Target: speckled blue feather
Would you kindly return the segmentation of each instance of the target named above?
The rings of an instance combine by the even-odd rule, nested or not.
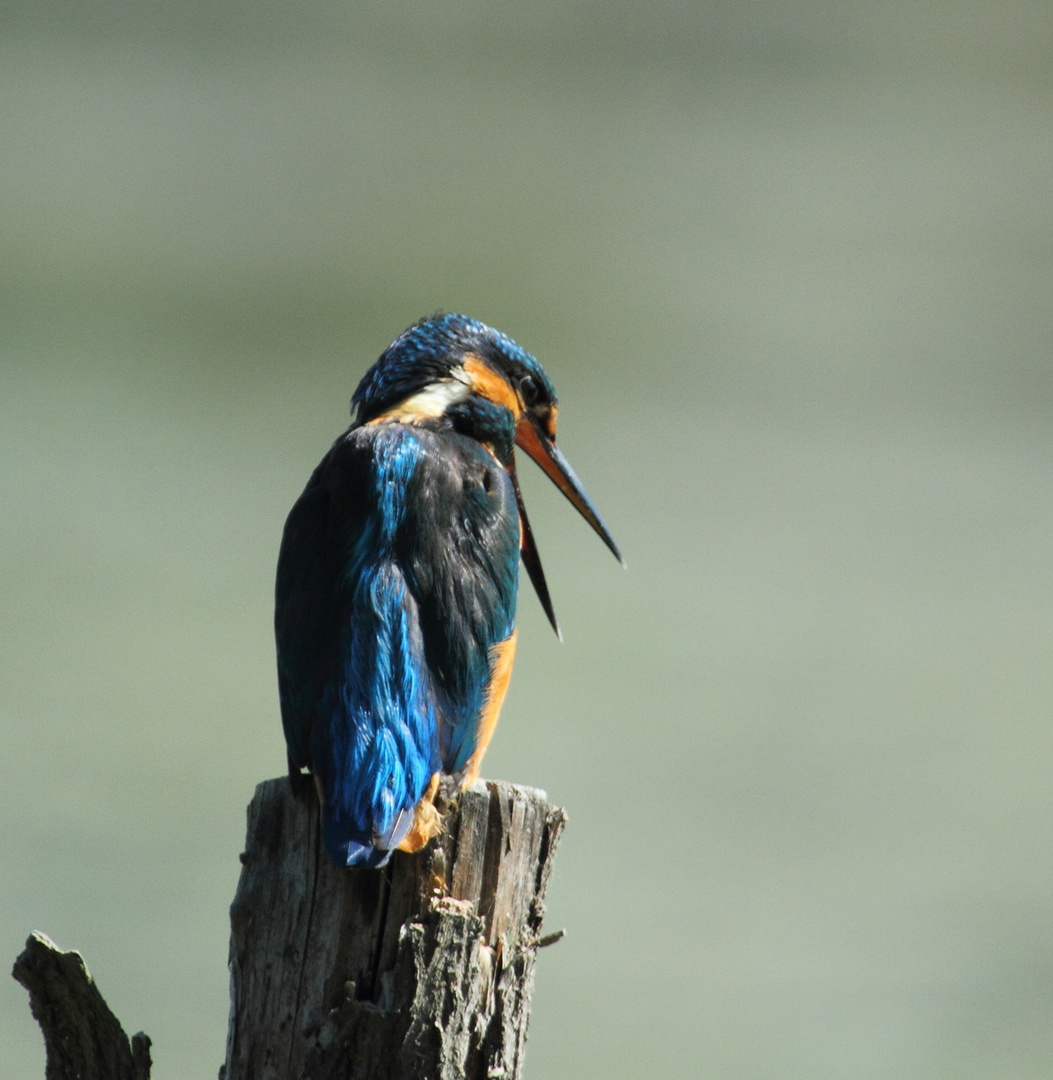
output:
[[[513,339],[482,322],[459,314],[445,314],[423,319],[406,330],[386,349],[362,379],[351,399],[352,409],[357,410],[358,422],[365,422],[436,381],[449,377],[451,371],[469,354],[500,358],[503,366],[522,369],[543,385],[548,396],[554,401],[555,390],[539,362]]]

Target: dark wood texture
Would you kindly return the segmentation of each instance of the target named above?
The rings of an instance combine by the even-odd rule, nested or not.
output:
[[[16,960],[12,974],[29,992],[31,1011],[43,1031],[46,1053],[46,1080],[149,1080],[151,1067],[149,1036],[139,1033],[129,1039],[99,992],[80,954],[74,951],[63,952],[47,936],[36,931],[28,938],[25,949]]]
[[[418,855],[396,854],[383,870],[337,870],[321,848],[317,798],[312,791],[295,796],[285,778],[260,783],[248,811],[247,851],[231,914],[231,1012],[225,1080],[404,1080],[521,1077],[536,954],[544,911],[543,899],[565,815],[539,791],[502,782],[478,782],[446,809],[444,834]]]

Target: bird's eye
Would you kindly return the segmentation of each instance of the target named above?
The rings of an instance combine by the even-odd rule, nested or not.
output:
[[[523,377],[519,384],[519,390],[524,402],[528,407],[536,403],[539,396],[539,389],[537,383],[530,375]]]

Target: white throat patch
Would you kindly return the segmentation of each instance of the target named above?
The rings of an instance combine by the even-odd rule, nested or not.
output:
[[[440,380],[404,400],[377,419],[390,420],[411,424],[440,417],[452,406],[466,401],[473,391],[464,379],[461,368],[456,370],[451,378]]]

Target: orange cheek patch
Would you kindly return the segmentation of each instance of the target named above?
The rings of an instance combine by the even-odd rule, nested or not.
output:
[[[474,355],[468,355],[463,362],[464,371],[468,376],[474,390],[482,396],[510,410],[517,419],[523,414],[523,408],[518,396],[507,381],[495,372],[480,358]]]
[[[467,762],[462,788],[470,786],[478,776],[482,758],[495,729],[503,702],[509,685],[516,649],[517,631],[513,631],[509,637],[492,648],[492,672],[478,726],[475,750]]]
[[[558,409],[558,404],[553,402],[543,425],[547,434],[554,440],[556,436]]]

